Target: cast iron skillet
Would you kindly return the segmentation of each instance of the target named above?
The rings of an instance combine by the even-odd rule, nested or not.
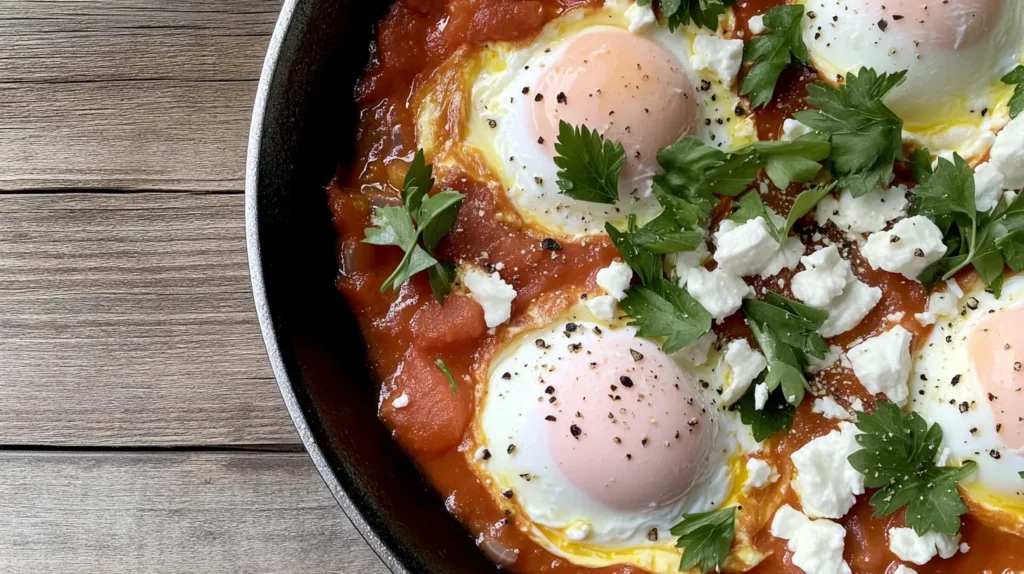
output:
[[[445,511],[442,500],[423,480],[407,457],[397,448],[376,416],[377,397],[367,369],[363,342],[357,324],[334,285],[337,267],[334,236],[324,190],[339,164],[345,164],[351,151],[357,114],[352,97],[353,86],[366,65],[374,24],[387,11],[388,0],[286,0],[264,64],[251,127],[246,178],[246,220],[248,255],[255,302],[266,346],[283,398],[305,446],[328,487],[361,534],[393,572],[488,572],[496,568],[479,552],[466,531]]]

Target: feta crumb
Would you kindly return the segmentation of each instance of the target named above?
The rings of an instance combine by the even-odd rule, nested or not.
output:
[[[853,277],[850,263],[840,256],[838,249],[834,244],[820,249],[809,255],[800,259],[806,269],[794,275],[791,284],[793,293],[796,298],[813,307],[825,307],[836,297],[841,294]]]
[[[400,409],[408,406],[409,402],[409,396],[404,392],[392,401],[392,407],[396,409]]]
[[[717,241],[717,248],[713,257],[721,269],[738,276],[744,276],[758,274],[779,249],[780,245],[769,233],[765,219],[759,216],[725,232],[721,231],[716,235]]]
[[[579,520],[574,520],[569,525],[564,532],[567,539],[575,541],[581,541],[585,539],[590,535],[592,528],[589,523]]]
[[[886,316],[886,321],[893,323],[898,323],[902,321],[905,315],[903,311],[892,313]]]
[[[865,388],[873,394],[883,393],[890,401],[900,406],[907,404],[908,390],[907,382],[912,364],[910,352],[911,334],[901,326],[897,325],[885,333],[870,338],[849,350],[847,354],[853,366],[854,373]]]
[[[818,332],[824,337],[832,337],[846,332],[855,327],[875,306],[880,301],[882,293],[880,288],[869,286],[858,279],[854,278],[847,286],[842,294],[835,298],[825,309],[830,313]]]
[[[913,569],[901,564],[897,566],[897,567],[893,574],[918,574],[916,570]]]
[[[901,274],[912,280],[916,280],[918,276],[925,268],[942,258],[947,249],[940,229],[925,216],[913,216],[896,223],[891,230],[872,234],[862,250],[862,254],[872,268]]]
[[[964,296],[964,293],[956,279],[951,278],[946,280],[947,291],[950,293],[958,300]]]
[[[762,15],[756,15],[748,18],[748,28],[752,34],[757,35],[762,34],[767,31],[767,29],[764,24]]]
[[[746,463],[747,477],[743,486],[744,490],[748,490],[756,488],[761,488],[778,480],[779,476],[772,466],[763,460],[756,458],[749,458]]]
[[[935,323],[938,318],[955,316],[958,311],[957,306],[957,302],[952,293],[946,292],[934,292],[929,296],[925,313],[916,313],[915,317],[921,325],[929,325]]]
[[[823,396],[815,399],[812,406],[812,412],[823,414],[827,419],[846,420],[853,420],[852,415],[836,401],[831,396]]]
[[[607,321],[612,321],[615,317],[617,304],[615,298],[609,295],[601,296],[589,298],[586,305],[595,318]]]
[[[717,339],[717,335],[713,332],[708,332],[689,345],[678,351],[672,355],[673,359],[685,361],[695,367],[703,365],[707,362],[709,353],[711,347]]]
[[[896,219],[903,215],[908,204],[905,186],[897,186],[884,190],[878,190],[863,196],[855,197],[847,190],[842,191],[837,200],[832,194],[825,197],[817,204],[815,219],[820,226],[830,220],[840,229],[850,234],[860,234],[878,232],[884,229],[888,221]]]
[[[782,128],[781,140],[788,141],[795,140],[813,131],[811,128],[794,119],[788,118],[784,120]]]
[[[747,391],[751,383],[767,366],[767,361],[761,353],[752,349],[746,339],[737,339],[729,342],[724,357],[726,363],[731,368],[725,377],[725,383],[722,394],[722,399],[725,405],[731,405],[743,396]]]
[[[1005,177],[1004,186],[1009,189],[1021,189],[1024,185],[1024,116],[1019,116],[1012,120],[998,133],[990,151],[990,157],[989,161]]]
[[[502,280],[497,272],[488,274],[476,267],[467,266],[462,268],[461,279],[462,284],[469,290],[471,297],[479,303],[484,311],[485,324],[489,328],[493,328],[509,320],[511,316],[511,304],[517,294],[514,288]]]
[[[924,565],[937,555],[944,559],[948,559],[957,553],[960,540],[960,534],[951,535],[934,532],[929,532],[922,536],[918,536],[912,528],[890,528],[888,532],[889,538],[889,548],[899,559],[919,565]]]
[[[967,553],[970,549],[969,543],[963,542],[959,544],[959,551],[962,553]]]
[[[760,276],[765,279],[779,273],[784,269],[793,270],[797,267],[805,250],[805,246],[799,238],[791,236],[786,238],[773,256],[769,259],[760,272]]]
[[[624,14],[629,21],[628,28],[629,32],[634,34],[639,31],[657,24],[657,19],[651,5],[642,6],[638,3],[633,3],[625,10]]]
[[[989,162],[985,162],[978,165],[974,170],[975,196],[976,208],[978,212],[987,212],[994,208],[1003,194],[1005,179],[1004,175],[1000,172]]]
[[[794,489],[799,494],[804,512],[807,516],[838,519],[845,515],[856,501],[856,495],[864,494],[864,476],[848,463],[848,456],[861,449],[854,438],[860,433],[853,423],[839,422],[839,429],[811,441],[792,454],[792,458],[797,474],[794,480]]]
[[[856,398],[851,404],[851,408],[856,412],[864,412],[865,408],[863,402],[860,398]]]
[[[760,383],[755,386],[755,410],[763,410],[764,407],[769,397],[769,391],[766,383]]]
[[[703,262],[710,256],[706,243],[702,241],[694,251],[682,252],[665,255],[666,268],[670,270],[671,276],[677,279],[680,287],[684,287],[688,276],[689,270],[698,267],[702,266]]]
[[[742,279],[731,274],[720,268],[710,272],[701,267],[690,270],[688,277],[687,288],[690,294],[717,320],[721,320],[736,312],[741,307],[743,298],[752,295],[753,291]]]
[[[709,71],[713,72],[721,84],[727,87],[731,86],[739,71],[742,61],[744,42],[738,39],[729,40],[714,35],[700,34],[693,41],[693,53],[690,59],[691,66],[696,72]]]
[[[819,359],[809,355],[808,358],[809,363],[806,371],[812,374],[816,374],[822,371],[830,368],[837,363],[845,359],[842,348],[837,345],[831,345],[825,356]]]
[[[788,505],[783,505],[776,513],[771,526],[771,535],[788,540],[787,549],[792,553],[791,562],[807,574],[851,574],[851,569],[843,559],[846,530],[841,525],[826,519],[811,520]]]
[[[609,266],[598,271],[595,283],[618,301],[625,299],[625,291],[629,289],[631,281],[633,276],[633,272],[629,265],[620,261],[613,261]]]

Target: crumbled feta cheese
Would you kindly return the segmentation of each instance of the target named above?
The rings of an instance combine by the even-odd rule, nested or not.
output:
[[[502,280],[497,272],[488,274],[476,267],[463,267],[461,275],[461,282],[469,290],[471,297],[479,303],[483,309],[486,327],[492,328],[508,321],[511,315],[511,304],[517,294],[514,288]]]
[[[837,297],[825,308],[829,313],[829,315],[818,332],[824,337],[832,337],[848,331],[856,326],[875,306],[880,301],[882,293],[880,288],[869,286],[858,279],[854,278],[847,286],[841,295]]]
[[[959,549],[961,553],[966,553],[970,550],[970,546],[966,542],[962,542],[959,546]]]
[[[711,236],[717,249],[721,237],[735,229],[741,225],[730,219],[723,219],[719,224],[718,230]]]
[[[842,348],[837,345],[831,345],[828,352],[820,359],[808,355],[809,363],[806,371],[812,374],[816,374],[831,367],[845,358]]]
[[[755,386],[755,410],[762,410],[767,402],[769,395],[769,391],[766,383],[760,383]]]
[[[791,236],[786,238],[773,256],[769,259],[760,272],[760,276],[765,279],[779,273],[784,269],[793,270],[797,267],[805,250],[805,246],[799,238]]]
[[[794,119],[788,118],[783,121],[782,132],[780,139],[786,141],[795,140],[813,131],[811,128]]]
[[[615,316],[617,304],[615,298],[609,295],[600,296],[589,298],[586,305],[595,318],[607,321],[611,321]]]
[[[830,396],[823,396],[815,399],[812,406],[812,412],[823,414],[827,419],[848,420],[854,419],[849,412]]]
[[[673,359],[686,361],[690,365],[694,367],[703,365],[707,362],[710,349],[717,339],[717,335],[713,332],[708,332],[689,345],[678,351],[672,355]]]
[[[400,409],[405,407],[409,405],[409,396],[404,392],[392,401],[392,407],[396,409]]]
[[[853,366],[854,373],[865,388],[873,394],[883,393],[890,401],[900,406],[907,404],[908,390],[907,381],[912,364],[910,352],[911,334],[901,326],[897,325],[885,333],[870,338],[849,350],[847,355]]]
[[[862,254],[872,268],[901,274],[909,279],[916,280],[918,276],[925,268],[942,258],[946,251],[941,230],[925,216],[913,216],[896,223],[891,230],[872,234],[862,250]]]
[[[839,422],[839,429],[811,441],[792,454],[792,458],[797,474],[794,480],[794,488],[799,495],[804,512],[807,516],[838,519],[845,515],[856,501],[856,495],[864,493],[864,476],[848,463],[848,456],[861,449],[854,438],[860,433],[853,423]]]
[[[947,291],[953,295],[957,300],[963,297],[964,293],[959,284],[955,278],[950,278],[945,281],[947,287]]]
[[[725,383],[721,396],[725,405],[731,405],[746,393],[751,383],[767,366],[767,361],[761,353],[752,349],[746,339],[737,339],[729,342],[724,357],[726,363],[730,368],[725,378]]]
[[[767,29],[764,24],[762,15],[756,15],[748,18],[748,28],[752,34],[757,35],[762,34],[767,31]]]
[[[1004,201],[1008,204],[1012,204],[1018,195],[1018,192],[1010,190],[1004,192],[1002,196]]]
[[[908,204],[906,197],[906,187],[896,186],[885,190],[877,190],[864,196],[854,197],[847,189],[841,192],[838,199],[831,195],[825,197],[817,204],[815,219],[820,226],[831,220],[839,229],[852,234],[860,234],[878,232],[885,228],[887,222],[901,217]]]
[[[851,574],[851,569],[843,559],[846,530],[841,525],[826,519],[811,520],[788,505],[783,505],[776,513],[771,526],[771,535],[788,540],[787,549],[792,553],[791,562],[807,574]]]
[[[717,235],[718,245],[713,257],[721,269],[738,276],[754,275],[760,272],[779,249],[780,245],[771,235],[768,230],[764,218],[759,216],[744,223],[724,233],[720,231]]]
[[[579,520],[574,520],[569,525],[564,532],[567,539],[575,541],[581,541],[585,539],[590,535],[592,528],[589,523]]]
[[[633,275],[633,271],[626,263],[618,261],[613,261],[609,266],[598,271],[596,278],[597,285],[603,289],[618,301],[625,299],[625,291],[629,289]]]
[[[851,408],[856,412],[864,412],[865,408],[863,402],[860,398],[856,398],[851,404]]]
[[[984,162],[976,167],[974,172],[976,208],[978,212],[987,212],[994,208],[998,202],[1004,190],[1005,177],[989,162]]]
[[[711,71],[724,86],[728,87],[732,85],[739,71],[742,61],[744,42],[738,39],[729,40],[714,35],[700,34],[693,41],[693,53],[690,59],[691,66],[696,72]]]
[[[657,19],[651,4],[642,6],[638,3],[631,3],[624,13],[629,22],[628,27],[629,32],[634,34],[645,28],[657,25]]]
[[[701,266],[710,255],[707,245],[702,241],[697,248],[693,251],[673,253],[665,255],[666,268],[670,270],[671,276],[677,279],[680,287],[684,287],[688,276],[689,270]]]
[[[929,297],[925,313],[916,313],[915,317],[921,325],[929,325],[935,323],[938,318],[945,317],[955,316],[958,312],[956,300],[953,293],[947,292],[934,292]]]
[[[752,290],[742,279],[731,274],[720,268],[710,272],[701,267],[690,270],[688,277],[687,288],[690,294],[717,320],[721,320],[736,312],[741,307],[743,298],[752,294]]]
[[[893,323],[898,323],[902,321],[905,315],[904,311],[898,311],[900,312],[891,313],[885,317],[886,321]]]
[[[1024,188],[1024,116],[1018,116],[1012,120],[998,133],[990,151],[990,157],[989,162],[1004,175],[1004,186],[1009,189],[1019,189]]]
[[[832,300],[843,292],[853,276],[850,263],[840,256],[838,249],[835,245],[830,245],[816,251],[810,255],[800,258],[806,270],[797,273],[793,278],[791,284],[793,293],[795,297],[808,305],[821,308],[827,306]]]
[[[951,535],[934,532],[929,532],[922,536],[918,536],[912,528],[890,528],[888,532],[889,538],[889,548],[899,559],[919,565],[924,565],[937,555],[944,559],[948,559],[957,553],[960,540],[960,534]]]
[[[763,460],[756,458],[749,458],[746,463],[747,477],[744,484],[744,490],[749,490],[755,488],[761,488],[778,480],[779,476],[772,466]]]
[[[893,574],[918,574],[916,570],[913,569],[901,564],[897,566],[897,567]]]

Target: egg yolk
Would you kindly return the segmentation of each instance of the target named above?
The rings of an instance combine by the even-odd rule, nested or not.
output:
[[[578,489],[605,506],[625,511],[640,511],[678,501],[700,480],[708,466],[716,426],[713,414],[695,388],[693,380],[654,344],[640,339],[631,340],[626,348],[621,342],[605,337],[571,356],[567,364],[552,372],[548,382],[560,390],[558,404],[549,408],[560,415],[548,436],[549,449],[562,474]]]
[[[914,38],[916,47],[925,52],[930,47],[955,50],[968,48],[985,38],[996,25],[1006,0],[953,0],[942,2],[923,2],[919,0],[866,0],[866,8],[886,22],[886,32]]]
[[[998,427],[998,432],[1007,447],[1017,449],[1024,447],[1024,359],[1024,305],[998,311],[984,320],[969,337],[968,350],[982,388],[989,396],[988,402]]]
[[[694,86],[677,58],[654,42],[620,29],[608,27],[592,30],[577,37],[566,46],[558,59],[541,74],[525,100],[531,108],[533,136],[552,158],[555,154],[554,148],[560,119],[573,126],[583,125],[624,146],[627,159],[621,176],[624,183],[654,174],[657,150],[675,142],[679,137],[695,133],[697,110]],[[627,195],[633,189],[622,189]]]

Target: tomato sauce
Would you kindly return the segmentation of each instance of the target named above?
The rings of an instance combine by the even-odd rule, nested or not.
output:
[[[471,469],[464,451],[475,402],[472,372],[487,360],[493,346],[480,306],[466,296],[452,295],[443,306],[435,301],[423,272],[394,292],[380,292],[380,286],[402,257],[400,249],[362,244],[372,206],[399,205],[402,180],[416,147],[415,106],[407,105],[435,69],[460,50],[487,42],[530,40],[550,20],[576,7],[601,4],[603,0],[397,0],[377,29],[371,64],[354,91],[360,110],[355,161],[342,168],[327,192],[338,237],[338,287],[358,319],[368,346],[368,358],[385,397],[405,393],[418,399],[398,410],[382,399],[378,414],[398,442],[447,501],[447,508],[475,535],[484,534],[506,548],[518,550],[513,572],[590,572],[544,550],[515,525],[515,516],[501,509]],[[542,248],[543,236],[504,215],[515,212],[505,197],[465,173],[448,172],[434,189],[454,189],[467,196],[452,232],[437,250],[442,261],[472,262],[494,271],[493,262],[502,262],[501,277],[518,291],[513,304],[513,324],[534,301],[545,300],[554,310],[568,308],[593,286],[595,273],[618,256],[607,237],[561,243],[559,252]],[[928,334],[912,317],[924,308],[925,294],[920,285],[894,274],[872,270],[852,246],[847,254],[862,281],[882,289],[883,299],[858,327],[829,342],[845,346],[890,328],[889,314],[903,312],[902,325],[920,339]],[[1024,541],[965,516],[961,534],[972,551],[914,568],[923,573],[1002,571],[1008,565],[1024,563]],[[895,558],[886,546],[885,532],[890,526],[903,526],[902,514],[876,520],[865,495],[841,522],[847,530],[845,557],[856,574],[882,574]],[[761,139],[778,139],[783,120],[804,107],[805,85],[818,79],[812,70],[792,65],[782,76],[774,102],[753,114]],[[807,442],[836,428],[834,422],[811,412],[811,399],[797,409],[793,429],[764,443],[766,455],[784,478],[793,474],[790,455]],[[812,385],[840,397],[862,399],[869,409],[874,401],[849,370],[839,367],[818,374]],[[796,574],[783,540],[772,537],[763,526],[753,540],[766,557],[752,572]],[[749,0],[737,4],[738,30],[749,35],[745,21],[782,0]],[[764,201],[779,212],[787,212],[799,189],[771,189]],[[731,336],[751,336],[739,314],[715,329]],[[798,505],[796,494],[784,487],[778,490],[774,507],[786,502]],[[779,290],[775,278],[751,282],[757,291]],[[457,393],[434,362],[442,359],[456,382]],[[795,231],[809,242],[813,221],[799,224]],[[635,567],[622,566],[593,570],[597,572],[639,572]],[[837,231],[829,237],[838,244],[847,243]],[[786,296],[792,272],[783,270]]]

